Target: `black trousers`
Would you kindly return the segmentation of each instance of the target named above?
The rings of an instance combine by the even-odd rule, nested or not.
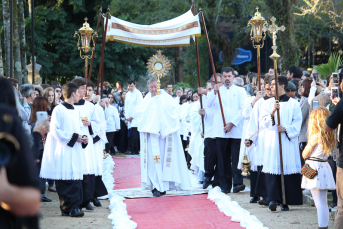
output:
[[[243,178],[241,174],[241,170],[237,169],[239,159],[240,143],[241,139],[223,138],[216,138],[217,148],[218,163],[219,175],[220,187],[223,192],[228,192],[231,190],[232,186],[241,185],[243,184]],[[232,162],[232,167],[231,165]]]
[[[95,186],[94,197],[99,197],[103,196],[108,195],[107,189],[106,188],[102,180],[102,176],[95,176]]]
[[[292,174],[290,175],[284,175],[285,190],[286,204],[289,205],[302,205],[303,203],[303,199],[301,185],[302,175],[300,174]],[[265,173],[266,187],[269,201],[276,201],[280,203],[282,203],[282,198],[281,179],[281,175],[274,175],[267,173]]]
[[[94,174],[92,175],[84,175],[83,177],[82,184],[83,198],[81,206],[81,208],[86,207],[88,204],[89,203],[93,201],[95,189],[95,176]]]
[[[128,148],[128,150],[132,153],[138,153],[139,151],[139,140],[137,127],[133,127],[129,129],[130,133]]]
[[[108,141],[109,142],[105,144],[105,149],[106,153],[115,154],[114,145],[114,138],[115,132],[106,132],[106,136]]]
[[[189,137],[187,137],[187,140],[185,140],[183,139],[183,135],[180,135],[181,139],[184,152],[186,163],[187,161],[187,166],[189,167],[191,166],[190,161],[191,161],[191,157],[187,150],[186,149],[189,144]]]
[[[60,203],[60,208],[62,212],[68,213],[72,210],[80,207],[82,203],[83,199],[82,180],[55,180],[56,190],[59,197]]]
[[[300,143],[299,144],[299,149],[300,153],[301,165],[302,167],[304,165],[305,161],[302,156],[302,153],[305,148],[307,144],[307,142],[302,142]]]
[[[204,162],[205,172],[204,176],[210,179],[211,180],[213,176],[214,178],[212,183],[212,187],[220,186],[219,177],[218,161],[216,139],[208,138],[207,137],[204,141]]]
[[[128,131],[127,126],[123,120],[120,120],[120,124],[121,128],[119,132],[118,131],[119,139],[117,148],[118,150],[119,151],[123,153],[127,151],[128,149]]]
[[[251,187],[250,194],[251,197],[260,197],[267,198],[267,194],[265,182],[265,175],[262,171],[263,166],[257,166],[257,170],[256,172],[252,171],[250,171],[250,183]]]

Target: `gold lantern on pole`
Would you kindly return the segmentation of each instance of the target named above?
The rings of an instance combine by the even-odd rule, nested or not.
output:
[[[260,12],[258,11],[259,7],[256,7],[257,12],[255,12],[254,16],[250,19],[247,26],[251,26],[251,30],[250,35],[252,41],[253,47],[257,49],[257,61],[258,81],[258,90],[261,91],[261,85],[260,80],[261,76],[260,63],[260,50],[264,45],[264,41],[266,36],[265,29],[264,29],[267,24],[267,23],[263,17],[262,17]]]
[[[94,37],[97,37],[97,33],[91,28],[87,22],[88,18],[84,18],[85,22],[83,25],[79,30],[75,32],[74,37],[78,36],[79,37],[77,45],[78,46],[78,50],[80,50],[80,55],[81,59],[85,59],[85,79],[87,82],[88,78],[88,59],[91,58],[94,53],[95,48]],[[93,48],[91,48],[91,43],[92,39],[93,41]],[[91,49],[91,53],[92,54],[88,55],[87,54],[90,50]],[[80,45],[80,40],[81,42],[81,48]],[[84,53],[82,56],[82,52]]]

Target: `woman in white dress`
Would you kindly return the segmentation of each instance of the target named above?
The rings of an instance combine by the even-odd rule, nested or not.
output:
[[[312,179],[307,178],[303,175],[301,187],[304,189],[309,189],[313,197],[317,210],[318,224],[320,228],[328,228],[329,218],[329,212],[327,198],[327,191],[330,190],[335,189],[336,187],[331,168],[327,160],[330,153],[333,152],[335,145],[334,132],[325,132],[324,128],[325,122],[330,113],[325,107],[318,107],[311,112],[308,125],[308,142],[302,154],[303,158],[306,159],[306,163],[313,169],[318,171],[318,174]]]

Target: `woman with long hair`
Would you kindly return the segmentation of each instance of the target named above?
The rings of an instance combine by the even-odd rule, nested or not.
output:
[[[125,103],[126,91],[121,91],[120,94],[121,101],[119,101],[118,106],[119,115],[120,119],[120,126],[121,128],[119,132],[118,133],[118,139],[119,139],[118,143],[117,148],[119,152],[123,153],[127,152],[128,148],[128,132],[127,123],[128,123],[125,117]]]
[[[334,132],[326,132],[324,128],[327,117],[330,116],[330,112],[325,108],[319,106],[312,111],[309,118],[308,127],[308,143],[302,154],[303,158],[306,159],[306,164],[312,169],[317,171],[317,175],[313,179],[307,178],[303,174],[301,188],[310,190],[316,206],[317,210],[318,224],[319,228],[328,228],[329,218],[329,211],[327,197],[327,191],[330,190],[335,189],[336,187],[331,168],[327,160],[330,153],[334,151],[335,145],[335,141]]]
[[[55,98],[55,91],[53,87],[49,87],[44,90],[43,95],[46,99],[47,97],[48,102],[47,109],[48,115],[51,116],[53,110],[56,105]]]
[[[41,97],[36,97],[34,101],[33,101],[31,113],[30,118],[28,122],[32,129],[33,130],[37,121],[37,118],[36,113],[40,111],[47,111],[48,101],[45,97],[39,96]],[[37,156],[37,166],[39,173],[41,168],[41,163],[44,149],[43,136],[40,137],[39,146],[39,153]],[[45,195],[45,179],[40,178],[41,182],[41,201],[44,202],[51,202],[52,200],[47,198]],[[55,191],[53,188],[53,181],[51,182],[50,180],[49,185],[49,191]]]

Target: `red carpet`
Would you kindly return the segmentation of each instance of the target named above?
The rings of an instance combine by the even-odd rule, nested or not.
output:
[[[207,200],[207,194],[202,195],[182,196],[152,198],[130,199],[126,199],[127,209],[128,213],[132,218],[130,219],[137,223],[139,229],[179,229],[183,228],[192,229],[209,229],[213,228],[228,229],[241,229],[240,223],[232,222],[229,217],[219,211],[217,206],[209,200]]]
[[[113,173],[112,174],[114,178],[115,182],[114,190],[132,188],[136,188],[141,187],[141,180],[140,171],[141,173],[140,164],[140,158],[124,158],[126,159],[113,158],[113,159],[115,163],[115,168]]]

